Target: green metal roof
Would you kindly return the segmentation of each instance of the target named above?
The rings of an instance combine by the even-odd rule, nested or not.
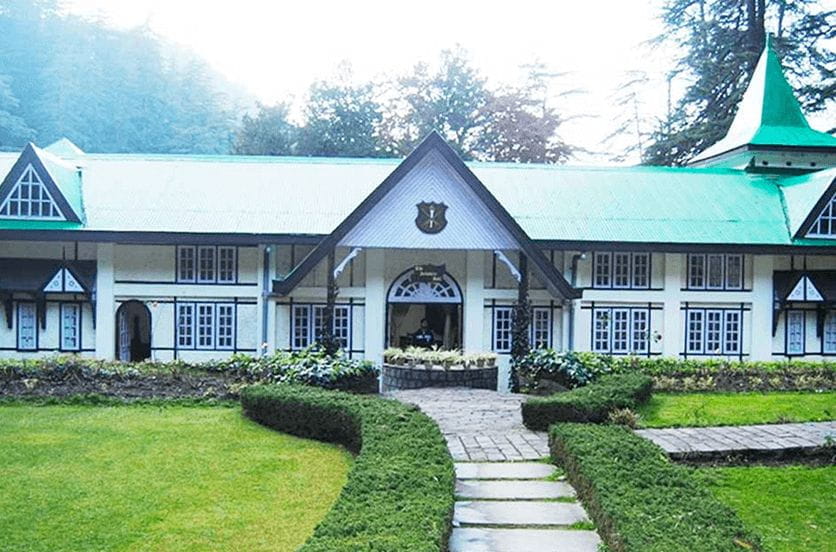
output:
[[[695,157],[691,163],[710,158],[746,145],[812,147],[831,147],[836,149],[836,137],[812,129],[803,113],[792,88],[786,80],[780,61],[767,38],[766,45],[754,71],[750,82],[739,105],[737,113],[727,134],[724,138]]]

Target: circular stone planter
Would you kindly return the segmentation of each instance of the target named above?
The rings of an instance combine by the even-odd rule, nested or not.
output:
[[[464,387],[495,390],[497,386],[497,378],[498,370],[497,366],[470,369],[456,368],[444,369],[440,368],[426,369],[422,367],[399,366],[384,364],[382,368],[382,388],[384,392],[388,391],[432,387]]]

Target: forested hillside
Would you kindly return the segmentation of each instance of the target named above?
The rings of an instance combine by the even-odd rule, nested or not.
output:
[[[29,140],[44,146],[65,135],[87,152],[151,152],[228,153],[247,98],[194,55],[153,35],[149,29],[115,30],[100,23],[61,13],[57,0],[3,0],[0,4],[0,149],[18,149]]]

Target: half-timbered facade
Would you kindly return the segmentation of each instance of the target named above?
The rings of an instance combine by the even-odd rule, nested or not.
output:
[[[463,162],[438,134],[431,135],[405,160],[98,154],[84,153],[65,139],[42,149],[30,144],[20,153],[0,156],[0,302],[0,358],[70,353],[123,360],[166,359],[204,360],[234,354],[299,349],[312,345],[323,330],[330,281],[337,286],[332,332],[351,355],[379,360],[385,347],[406,345],[424,320],[438,345],[470,351],[495,351],[508,363],[513,311],[521,278],[529,276],[532,307],[530,337],[533,346],[623,354],[752,359],[823,358],[836,352],[836,138],[810,129],[783,75],[777,57],[767,47],[727,137],[695,158],[691,167],[586,168]]]

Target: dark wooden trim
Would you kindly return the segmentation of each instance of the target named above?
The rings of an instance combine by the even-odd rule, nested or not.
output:
[[[826,190],[811,209],[806,217],[793,237],[797,239],[805,237],[818,218],[824,208],[831,200],[836,192],[836,178],[834,178]],[[812,239],[827,239],[825,238],[809,238]]]
[[[234,245],[254,247],[266,243],[277,245],[299,244],[306,245],[316,245],[323,239],[323,235],[303,234],[269,234],[241,233],[237,234],[202,232],[112,231],[54,229],[56,230],[21,230],[0,230],[0,239],[5,240],[103,242],[131,245],[172,245],[181,244],[204,245]]]

